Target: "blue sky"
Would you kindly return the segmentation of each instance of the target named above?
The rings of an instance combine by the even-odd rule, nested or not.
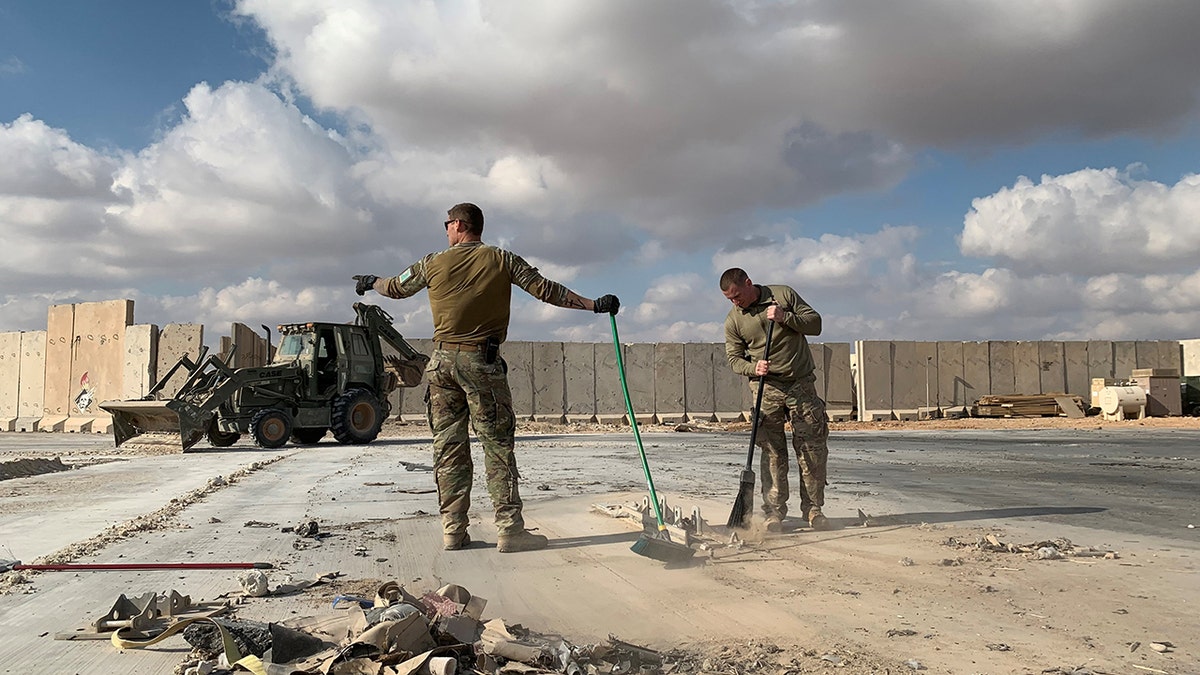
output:
[[[511,248],[584,295],[620,294],[624,339],[719,341],[727,305],[714,283],[725,266],[743,266],[756,282],[793,285],[826,318],[823,339],[1185,339],[1200,336],[1200,135],[1197,124],[1200,48],[1185,28],[1200,20],[1195,2],[1160,2],[1133,8],[1114,0],[982,3],[925,0],[902,3],[703,1],[447,2],[232,0],[189,2],[0,3],[0,180],[0,231],[10,255],[0,270],[0,331],[43,329],[48,304],[130,297],[139,323],[203,322],[211,343],[230,325],[351,318],[352,273],[394,274],[446,241],[437,226],[452,203],[474,200],[489,217],[484,240]],[[608,327],[596,317],[516,299],[511,339],[605,340]],[[408,336],[428,336],[432,324],[423,298],[382,302]]]

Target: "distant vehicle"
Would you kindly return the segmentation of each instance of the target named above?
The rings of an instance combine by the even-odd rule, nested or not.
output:
[[[1181,388],[1181,398],[1183,414],[1193,416],[1200,417],[1200,376],[1189,376],[1181,378],[1180,384]]]
[[[342,444],[363,444],[373,442],[390,410],[387,395],[399,386],[419,386],[428,357],[414,349],[393,326],[391,317],[376,305],[354,303],[357,319],[354,324],[313,322],[280,325],[281,341],[271,362],[267,366],[232,369],[216,354],[193,362],[184,355],[141,400],[103,402],[100,407],[112,414],[116,447],[141,433],[161,431],[178,432],[185,453],[205,436],[214,447],[226,447],[235,444],[243,434],[250,434],[260,448],[278,448],[290,440],[297,445],[314,445],[329,432]],[[157,397],[166,384],[181,367],[187,371],[187,378],[173,397],[163,400]],[[380,340],[386,341],[399,356],[384,356]]]

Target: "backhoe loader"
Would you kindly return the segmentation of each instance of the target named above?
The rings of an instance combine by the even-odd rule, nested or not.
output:
[[[315,322],[279,325],[280,343],[269,365],[234,369],[228,366],[233,350],[223,359],[202,351],[196,362],[184,355],[141,400],[103,402],[100,407],[112,414],[116,447],[143,432],[178,432],[184,453],[205,437],[215,447],[231,446],[247,433],[260,448],[278,448],[290,440],[297,445],[315,445],[329,432],[342,444],[363,444],[374,441],[390,409],[386,396],[398,386],[419,386],[428,357],[414,349],[393,326],[391,317],[378,306],[355,302],[356,321],[352,324]],[[170,379],[182,368],[187,374],[175,395],[165,398],[161,394]],[[385,356],[380,341],[385,341],[398,355]]]

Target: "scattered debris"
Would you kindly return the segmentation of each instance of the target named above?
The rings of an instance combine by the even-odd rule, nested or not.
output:
[[[273,528],[278,526],[278,523],[272,522],[268,522],[253,520],[249,520],[251,521],[246,521],[243,525],[243,527],[250,528]]]
[[[1045,395],[987,395],[980,397],[974,409],[975,416],[984,417],[1034,417],[1057,416],[1082,417],[1085,409],[1081,396]]]
[[[917,635],[917,631],[909,629],[889,629],[886,634],[888,638],[913,636]]]
[[[1004,652],[1011,651],[1011,647],[1004,643],[991,643],[986,645],[986,648],[991,651],[997,651]]]
[[[1053,546],[1044,546],[1037,549],[1036,554],[1037,559],[1048,560],[1058,559],[1063,557],[1057,548]]]
[[[898,562],[903,566],[914,566],[915,562],[909,557],[904,557]]]
[[[255,569],[239,575],[237,579],[243,590],[244,595],[251,597],[258,597],[288,595],[308,588],[334,580],[343,575],[339,572],[328,572],[319,574],[310,579],[295,581],[290,575],[284,574],[279,583],[272,584],[269,576],[261,570]]]
[[[1160,653],[1165,653],[1173,651],[1175,647],[1171,642],[1165,641],[1156,641],[1149,644],[1150,648],[1154,651]]]
[[[1069,539],[1063,538],[1041,541],[1025,544],[1014,544],[1002,542],[995,534],[989,534],[971,541],[965,541],[956,537],[949,537],[941,543],[945,546],[961,549],[966,549],[984,552],[1013,553],[1022,554],[1035,559],[1052,560],[1070,557],[1079,558],[1099,558],[1111,560],[1119,559],[1120,555],[1115,551],[1076,546]]]
[[[926,668],[921,662],[915,659],[910,659],[905,661],[905,665],[914,670],[920,671],[921,670],[925,670]]]

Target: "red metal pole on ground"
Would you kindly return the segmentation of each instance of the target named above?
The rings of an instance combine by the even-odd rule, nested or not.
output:
[[[211,562],[189,563],[76,563],[54,564],[23,564],[18,561],[0,561],[0,571],[19,570],[52,571],[95,570],[123,571],[136,570],[222,569],[272,569],[273,565],[269,563],[257,562]]]

